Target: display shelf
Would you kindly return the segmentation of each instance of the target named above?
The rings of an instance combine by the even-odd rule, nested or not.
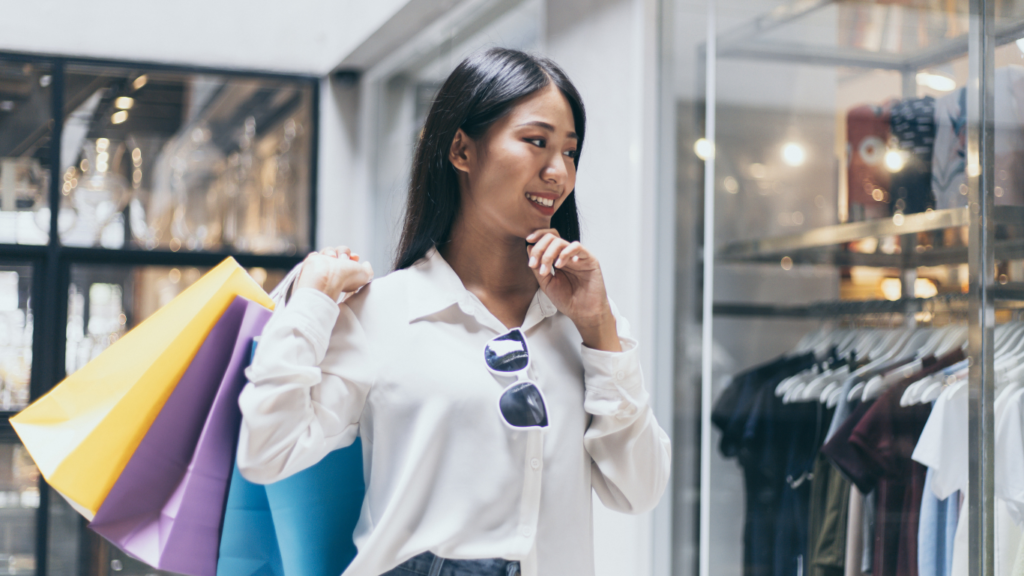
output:
[[[888,314],[911,314],[928,310],[940,305],[948,308],[952,302],[967,303],[970,295],[961,293],[948,293],[929,298],[903,298],[895,300],[867,300],[825,301],[806,304],[790,304],[732,303],[719,302],[714,304],[713,312],[716,316],[807,319]],[[1010,283],[1003,285],[996,285],[990,288],[990,293],[1001,308],[1017,308],[1024,300],[1024,283]]]
[[[914,235],[918,233],[968,226],[970,215],[967,207],[904,215],[900,218],[891,218],[821,227],[795,234],[730,242],[720,247],[716,253],[720,261],[730,263],[777,263],[782,257],[789,257],[794,264],[820,264],[846,266],[851,265],[906,268],[963,263],[967,261],[967,247],[940,248],[893,254],[851,252],[844,246],[848,243],[873,238]],[[994,224],[1012,228],[1024,228],[1024,207],[1012,206],[997,206],[993,211]],[[996,259],[1010,259],[1024,257],[1024,238],[995,241]]]

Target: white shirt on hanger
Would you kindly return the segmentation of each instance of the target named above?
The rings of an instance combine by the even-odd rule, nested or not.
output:
[[[435,248],[413,266],[376,280],[339,306],[318,290],[300,288],[267,324],[240,400],[243,417],[237,463],[245,478],[268,484],[313,465],[331,451],[351,444],[358,435],[362,440],[367,491],[354,539],[359,553],[344,575],[377,576],[424,550],[453,559],[502,558],[521,561],[523,574],[593,575],[592,492],[611,509],[637,514],[654,508],[668,483],[671,441],[655,420],[628,325],[612,305],[623,352],[603,352],[585,347],[574,324],[538,289],[522,325],[531,358],[529,379],[541,387],[547,403],[550,426],[542,431],[513,429],[504,423],[497,408],[498,397],[513,380],[501,381],[484,366],[483,345],[508,329],[469,291]]]

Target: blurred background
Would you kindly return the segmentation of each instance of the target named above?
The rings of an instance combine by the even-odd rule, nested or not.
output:
[[[382,275],[393,267],[413,148],[435,92],[456,64],[475,51],[501,45],[547,56],[562,65],[584,96],[589,127],[576,191],[585,243],[600,256],[611,295],[641,343],[643,368],[659,421],[674,437],[674,471],[670,488],[655,512],[635,517],[614,513],[594,501],[598,576],[738,575],[751,573],[744,563],[744,468],[717,453],[706,398],[719,396],[732,374],[792,350],[803,335],[836,319],[837,302],[867,302],[865,312],[898,323],[937,321],[902,304],[966,291],[968,268],[962,132],[947,138],[948,176],[934,184],[932,141],[923,153],[890,130],[890,112],[901,103],[943,103],[965,117],[971,7],[967,0],[297,0],[289,2],[205,0],[147,3],[0,0],[0,410],[9,416],[74,371],[230,254],[269,291],[307,251],[341,243],[353,247]],[[0,575],[146,576],[159,573],[106,544],[43,482],[4,419],[0,429]],[[1015,154],[1024,153],[1024,131],[1015,98],[1024,57],[1024,9],[1014,0],[1001,0],[995,10],[998,46],[990,58],[1010,96],[996,102],[1000,135],[996,204],[1024,203]],[[999,261],[1001,283],[1024,282],[1024,255],[1015,253]],[[704,304],[711,306],[712,331],[702,321]],[[707,273],[715,279],[713,294],[703,293]]]

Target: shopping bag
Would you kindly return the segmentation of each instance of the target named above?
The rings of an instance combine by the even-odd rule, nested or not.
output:
[[[217,576],[337,576],[345,570],[356,554],[353,535],[359,516],[365,492],[363,473],[361,443],[358,437],[352,445],[332,452],[316,465],[283,480],[264,486],[249,482],[242,477],[236,467],[232,478],[221,540]]]
[[[217,576],[339,576],[357,555],[353,535],[360,513],[365,493],[361,441],[357,438],[352,445],[332,452],[317,464],[283,480],[267,485],[255,484],[243,479],[236,465],[232,477],[221,537]]]
[[[92,529],[130,555],[155,567],[198,576],[213,576],[216,572],[219,535],[241,420],[237,399],[245,382],[244,369],[247,364],[253,338],[261,332],[272,313],[259,304],[237,296],[213,328],[110,491],[90,525]]]
[[[228,258],[86,365],[10,420],[15,430],[49,484],[71,502],[89,519],[93,517],[210,331],[234,298],[238,295],[272,309],[273,303],[263,290],[232,258]]]

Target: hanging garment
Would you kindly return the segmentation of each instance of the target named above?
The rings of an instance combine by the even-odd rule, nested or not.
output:
[[[890,213],[888,201],[890,184],[890,173],[886,170],[884,162],[887,142],[890,135],[890,102],[881,106],[863,105],[850,109],[847,114],[847,164],[848,206],[851,221],[857,221],[887,217]]]
[[[942,501],[935,496],[932,484],[933,471],[930,467],[927,471],[920,509],[918,540],[918,576],[950,576],[952,569],[953,549],[954,539],[959,512],[959,493],[954,493]]]
[[[931,177],[933,149],[935,141],[935,98],[927,97],[904,100],[892,107],[890,122],[892,135],[897,147],[903,155],[904,162],[902,168],[893,172],[890,180],[891,206],[893,213],[919,213],[935,206],[935,201],[931,189]]]
[[[957,349],[939,359],[923,358],[920,372],[893,385],[874,402],[864,402],[848,420],[856,419],[848,436],[840,436],[852,423],[845,423],[822,451],[864,492],[877,491],[872,573],[880,575],[895,574],[913,576],[917,575],[917,518],[924,481],[924,467],[915,467],[911,455],[928,417],[930,406],[900,407],[899,400],[905,390],[912,382],[961,360],[964,353]]]
[[[743,576],[772,576],[775,571],[776,541],[775,536],[785,475],[786,454],[781,439],[789,437],[780,417],[783,404],[774,393],[775,386],[784,379],[804,371],[814,365],[814,355],[810,353],[804,355],[780,358],[735,376],[716,401],[711,417],[712,422],[722,433],[719,448],[724,457],[736,457],[743,470],[746,501],[743,540]]]
[[[1019,101],[1024,97],[1024,66],[1009,65],[995,71],[994,85],[995,121],[994,151],[995,157],[995,202],[999,205],[1024,205],[1024,112]],[[966,89],[961,88],[937,100],[935,108],[935,142],[932,160],[932,188],[936,201],[936,207],[941,209],[967,206],[967,194],[965,164],[967,119]]]

